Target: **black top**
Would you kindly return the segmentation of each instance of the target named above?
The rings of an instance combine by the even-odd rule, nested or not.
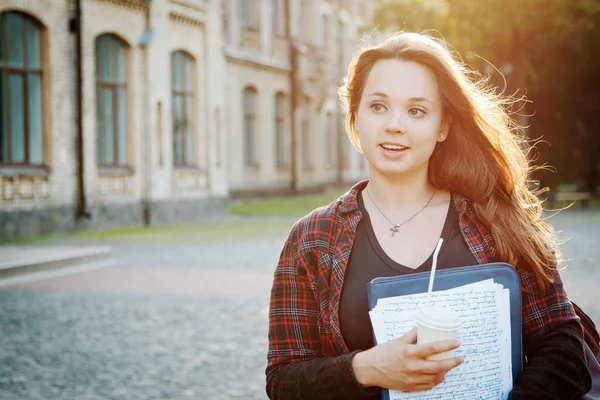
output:
[[[359,207],[363,216],[357,227],[355,239],[346,271],[340,301],[339,319],[342,335],[350,351],[370,349],[374,344],[374,339],[370,319],[368,314],[367,283],[377,277],[387,277],[427,271],[431,269],[433,258],[433,252],[425,262],[416,269],[409,268],[393,261],[384,251],[377,240],[369,215],[364,206],[361,195],[358,196]],[[458,224],[458,213],[451,197],[449,208],[441,235],[444,240],[438,258],[437,269],[445,269],[460,266],[469,266],[478,264],[464,240]]]

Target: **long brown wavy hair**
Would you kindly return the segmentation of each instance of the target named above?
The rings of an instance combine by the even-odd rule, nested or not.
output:
[[[366,81],[374,64],[380,59],[397,59],[416,62],[428,68],[436,76],[442,101],[444,115],[452,117],[451,127],[446,140],[437,144],[429,162],[429,181],[436,187],[460,194],[468,198],[478,216],[489,230],[495,242],[499,259],[512,265],[516,268],[526,268],[534,273],[542,289],[551,281],[551,270],[559,260],[558,248],[552,228],[542,220],[542,207],[539,199],[530,188],[529,174],[530,168],[527,158],[528,147],[520,132],[520,128],[507,111],[507,105],[514,103],[511,99],[495,92],[485,79],[454,58],[444,42],[422,34],[401,32],[392,35],[379,45],[358,51],[349,66],[347,78],[339,91],[341,101],[347,106],[346,125],[348,134],[355,147],[360,151],[358,134],[355,128],[356,117]]]

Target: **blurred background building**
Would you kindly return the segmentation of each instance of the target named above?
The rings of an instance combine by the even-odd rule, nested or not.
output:
[[[229,198],[311,190],[335,183],[354,181],[367,175],[365,163],[347,139],[336,91],[359,40],[361,29],[373,17],[372,2],[366,0],[1,0],[0,15],[0,239],[70,230],[79,225],[95,229],[137,224],[171,224],[198,221],[227,210]]]

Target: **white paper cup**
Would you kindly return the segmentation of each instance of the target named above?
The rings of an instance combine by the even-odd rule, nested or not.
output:
[[[456,340],[461,323],[459,316],[456,312],[448,308],[434,307],[422,309],[416,316],[417,324],[417,344],[423,344],[443,340]],[[446,352],[433,355],[427,358],[429,360],[442,360],[453,356],[453,351]]]

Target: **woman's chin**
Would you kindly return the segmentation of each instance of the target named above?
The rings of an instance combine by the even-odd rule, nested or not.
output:
[[[398,161],[391,162],[387,160],[382,160],[384,162],[370,163],[370,174],[373,175],[374,174],[384,176],[390,178],[399,178],[410,175],[414,176],[419,173],[420,170],[423,170],[424,174],[422,175],[427,176],[427,163],[420,167],[410,163]]]

